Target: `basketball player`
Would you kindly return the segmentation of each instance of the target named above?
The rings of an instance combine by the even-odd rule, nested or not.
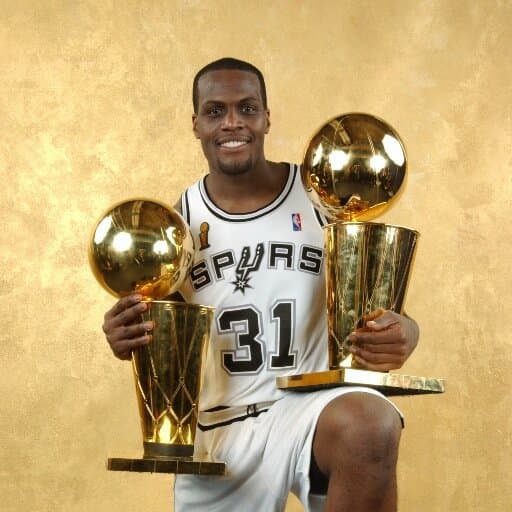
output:
[[[226,462],[226,476],[178,475],[175,481],[175,512],[275,512],[284,510],[289,491],[296,493],[307,511],[388,512],[396,510],[396,463],[403,418],[392,403],[374,390],[361,387],[348,387],[303,393],[276,390],[276,376],[326,370],[327,363],[322,224],[327,221],[314,210],[302,187],[297,165],[266,161],[263,143],[271,125],[263,76],[254,66],[228,57],[210,64],[197,73],[193,88],[193,132],[200,141],[210,172],[182,194],[179,208],[189,224],[196,243],[196,256],[190,276],[180,291],[186,301],[215,306],[215,316],[200,403],[201,410],[194,454]],[[360,367],[375,370],[399,369],[417,345],[418,329],[413,319],[388,311],[367,322],[365,332],[352,333],[353,354]],[[121,299],[105,316],[103,328],[115,356],[129,360],[133,348],[149,343],[151,324],[130,325],[146,307],[138,294]]]

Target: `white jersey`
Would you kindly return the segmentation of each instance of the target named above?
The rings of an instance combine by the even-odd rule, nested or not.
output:
[[[353,386],[302,393],[283,392],[276,388],[275,378],[281,375],[327,370],[327,328],[323,263],[323,235],[321,226],[325,221],[313,208],[304,191],[297,167],[290,166],[289,177],[283,190],[271,204],[255,212],[235,215],[226,213],[214,205],[207,195],[203,178],[182,195],[182,211],[191,228],[197,246],[192,273],[181,290],[187,301],[216,307],[203,387],[200,399],[200,422],[194,443],[195,457],[225,461],[228,470],[225,476],[177,475],[175,481],[175,512],[219,512],[250,509],[254,512],[283,512],[289,491],[298,496],[306,512],[319,512],[325,509],[325,496],[311,495],[309,478],[314,433],[320,414],[333,399],[347,393],[362,392],[382,396],[376,390]]]
[[[291,164],[288,179],[282,191],[272,203],[254,212],[242,214],[230,214],[218,208],[208,196],[203,178],[185,191],[181,198],[183,215],[190,226],[196,248],[194,263],[189,277],[180,290],[186,301],[215,307],[215,312],[200,403],[201,411],[221,406],[240,406],[276,400],[284,394],[276,388],[276,376],[327,370],[327,334],[323,259],[324,245],[321,225],[326,222],[313,207],[303,188],[298,167]]]

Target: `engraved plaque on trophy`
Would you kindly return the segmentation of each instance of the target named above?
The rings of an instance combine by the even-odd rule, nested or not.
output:
[[[194,457],[194,443],[198,417],[199,395],[213,312],[211,307],[167,300],[163,299],[178,289],[188,273],[193,259],[194,244],[188,226],[180,214],[170,207],[158,201],[145,199],[131,199],[112,206],[95,224],[89,247],[89,261],[94,275],[103,288],[118,298],[133,293],[140,293],[148,304],[147,310],[142,316],[143,321],[151,320],[154,325],[151,342],[132,351],[132,365],[143,438],[143,457],[138,459],[122,458],[109,458],[107,464],[108,470],[165,473],[224,474],[225,463]]]
[[[317,209],[329,219],[336,220],[324,227],[329,371],[283,377],[277,378],[277,387],[284,389],[305,390],[333,386],[357,384],[375,387],[387,394],[439,393],[444,391],[444,382],[439,379],[365,370],[358,368],[349,350],[351,333],[364,327],[369,314],[381,310],[402,311],[419,234],[413,229],[370,221],[385,211],[397,200],[405,182],[407,164],[405,150],[399,135],[390,125],[375,116],[359,113],[350,113],[335,117],[317,131],[308,145],[301,168],[302,181],[309,198]]]

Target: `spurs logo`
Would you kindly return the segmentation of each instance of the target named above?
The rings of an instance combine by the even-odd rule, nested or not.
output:
[[[200,250],[202,250],[210,247],[209,241],[208,240],[208,236],[210,227],[208,222],[202,222],[200,226],[200,232],[199,236],[200,246]]]
[[[245,292],[245,288],[253,288],[249,285],[250,277],[250,273],[258,270],[264,255],[264,247],[263,243],[259,243],[256,247],[254,256],[251,262],[249,262],[251,255],[251,251],[249,246],[245,246],[242,251],[241,257],[237,266],[236,273],[236,279],[231,283],[235,285],[234,292],[238,291]]]
[[[252,273],[258,271],[263,264],[266,270],[270,271],[285,270],[295,270],[317,276],[321,275],[323,256],[322,248],[304,244],[300,246],[287,242],[272,241],[267,244],[259,243],[255,246],[243,246],[238,258],[234,249],[229,249],[211,254],[207,254],[193,265],[189,277],[194,290],[198,291],[226,280],[235,286],[233,292],[240,291],[244,293],[246,288],[255,288],[257,284],[253,286],[249,285],[249,280],[253,277]]]

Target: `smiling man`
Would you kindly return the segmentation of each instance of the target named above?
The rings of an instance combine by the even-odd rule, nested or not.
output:
[[[303,190],[297,165],[267,161],[264,152],[264,140],[271,125],[262,73],[251,64],[226,57],[199,70],[193,85],[193,132],[200,141],[210,172],[183,193],[179,206],[194,235],[197,249],[191,275],[180,291],[186,301],[215,306],[215,316],[201,397],[200,423],[195,446],[195,455],[226,461],[227,473],[223,477],[177,476],[175,487],[175,512],[283,511],[289,491],[296,493],[307,511],[350,512],[390,512],[396,510],[396,465],[402,422],[400,413],[391,402],[376,391],[359,386],[296,394],[275,389],[276,376],[325,370],[327,365],[325,302],[322,225],[327,221],[314,209]],[[387,311],[368,323],[365,332],[352,333],[353,352],[361,367],[377,370],[399,369],[417,345],[418,328],[412,319]],[[125,360],[132,349],[150,342],[146,325],[131,324],[146,307],[138,294],[123,298],[106,314],[103,328],[114,354]]]
[[[196,137],[200,139],[204,154],[208,162],[210,175],[205,179],[211,196],[219,208],[237,213],[257,209],[263,204],[271,202],[284,185],[288,172],[287,165],[268,162],[264,155],[264,139],[270,128],[270,116],[267,105],[263,78],[260,73],[237,69],[218,69],[215,63],[200,70],[194,81],[193,90],[194,113],[193,118],[193,127]]]
[[[246,71],[232,70],[213,70],[199,76],[195,82],[197,92],[195,96],[193,122],[194,133],[201,142],[203,151],[210,165],[210,171],[232,174],[241,174],[266,164],[263,149],[265,136],[268,132],[270,126],[269,113],[266,103],[261,96],[259,82],[255,83],[255,75]]]

